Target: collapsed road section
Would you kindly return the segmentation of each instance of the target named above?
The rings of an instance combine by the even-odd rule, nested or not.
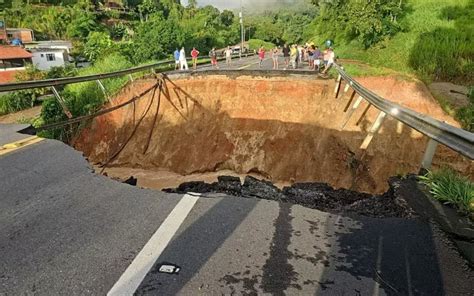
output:
[[[92,163],[107,167],[142,169],[153,175],[158,171],[181,175],[201,174],[230,171],[240,174],[253,174],[276,183],[290,184],[301,182],[324,182],[334,187],[378,194],[388,191],[387,179],[392,176],[417,172],[428,140],[423,135],[398,121],[388,117],[366,150],[361,150],[360,146],[377,115],[376,109],[359,108],[344,127],[349,94],[335,99],[333,95],[334,82],[303,73],[295,73],[255,71],[222,71],[209,73],[171,74],[161,76],[158,90],[149,93],[141,99],[123,108],[94,119],[89,127],[85,128],[73,143],[74,147],[84,153]],[[454,124],[452,119],[446,116],[425,88],[417,82],[400,81],[395,78],[360,78],[361,83],[404,106]],[[474,175],[473,163],[445,147],[439,148],[432,163],[436,166],[447,164],[470,175]],[[157,83],[155,79],[142,79],[128,85],[114,100],[115,104],[119,104]],[[162,186],[175,188],[179,183]]]

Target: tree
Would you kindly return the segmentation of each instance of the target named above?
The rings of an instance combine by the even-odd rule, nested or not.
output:
[[[370,1],[348,0],[312,0],[312,3],[316,5],[320,8],[320,14],[317,20],[317,32],[322,38],[343,39],[347,41],[357,39],[367,48],[381,41],[394,35],[402,29],[397,21],[397,17],[403,14],[403,9],[402,0],[384,0]]]
[[[96,61],[100,57],[102,56],[108,51],[112,48],[113,43],[110,37],[107,33],[103,32],[91,32],[88,37],[86,42],[84,46],[84,53],[88,60],[92,62]]]
[[[227,26],[228,27],[232,25],[234,21],[235,17],[235,16],[233,12],[228,10],[225,10],[221,13],[220,17],[220,21],[223,26]]]
[[[179,46],[177,39],[177,35],[179,32],[179,25],[170,20],[166,20],[161,13],[155,13],[149,16],[149,20],[140,24],[137,28],[135,37],[133,41],[135,50],[133,55],[134,61],[138,63],[154,59],[161,58],[166,56]]]

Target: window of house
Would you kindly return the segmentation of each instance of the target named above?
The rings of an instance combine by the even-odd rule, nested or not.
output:
[[[55,55],[53,54],[46,54],[46,60],[49,61],[55,61]]]
[[[44,58],[44,54],[40,54],[41,58]]]

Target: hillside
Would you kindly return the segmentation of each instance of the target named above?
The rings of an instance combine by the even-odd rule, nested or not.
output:
[[[386,67],[402,72],[416,72],[420,78],[426,81],[439,80],[459,82],[471,86],[474,82],[474,66],[473,62],[474,52],[474,27],[472,23],[474,16],[474,5],[472,0],[409,0],[405,5],[398,21],[401,30],[392,37],[375,44],[366,50],[358,39],[337,38],[335,46],[338,56],[345,58],[361,60],[372,65]],[[324,34],[324,26],[319,26],[319,32],[317,32],[318,18],[306,30],[305,37],[320,43],[324,42],[325,38],[335,38]]]

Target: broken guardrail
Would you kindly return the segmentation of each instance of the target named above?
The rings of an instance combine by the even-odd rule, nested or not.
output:
[[[472,160],[474,159],[474,133],[461,129],[399,105],[383,98],[365,88],[346,73],[340,65],[333,64],[339,75],[336,82],[335,93],[336,99],[341,91],[341,83],[346,82],[343,92],[346,93],[351,89],[353,90],[349,100],[344,111],[349,111],[348,116],[342,126],[343,129],[358,106],[359,107],[362,100],[366,100],[368,104],[357,124],[358,126],[372,105],[380,111],[360,148],[365,150],[382,125],[384,119],[389,115],[401,122],[423,134],[429,138],[429,139],[422,162],[422,168],[426,169],[430,169],[432,160],[436,150],[438,143],[442,144]],[[353,105],[351,104],[357,93],[359,95]]]

